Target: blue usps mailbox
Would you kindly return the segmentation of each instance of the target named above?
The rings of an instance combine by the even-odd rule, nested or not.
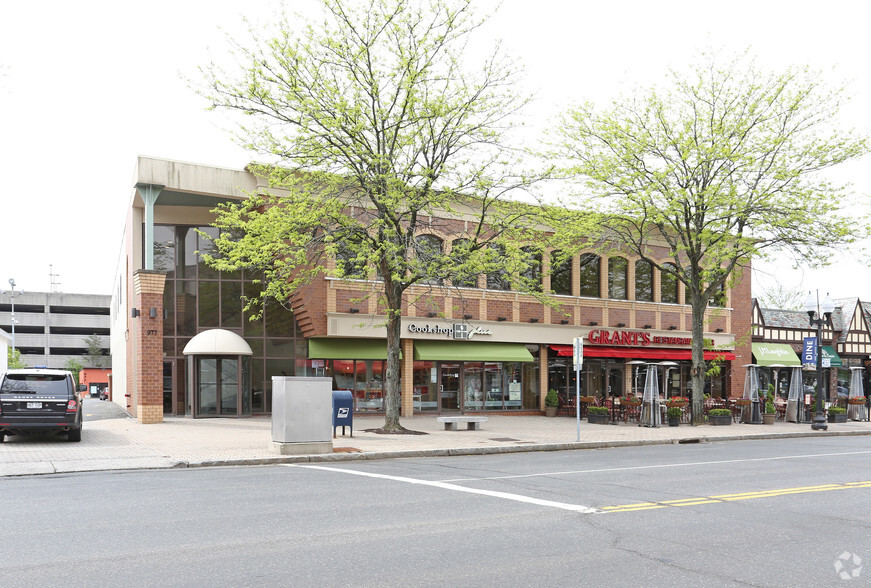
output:
[[[336,438],[336,430],[341,425],[343,437],[345,434],[345,426],[350,427],[350,436],[353,437],[353,397],[350,390],[332,390],[333,417],[333,438]]]

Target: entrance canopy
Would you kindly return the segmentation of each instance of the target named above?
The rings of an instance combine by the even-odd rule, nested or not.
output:
[[[414,360],[430,360],[476,362],[531,362],[535,360],[524,344],[510,343],[497,343],[434,341],[414,341]]]
[[[252,349],[242,337],[234,332],[222,329],[211,329],[200,333],[191,339],[185,347],[183,351],[183,355],[244,355],[248,356],[253,355]]]
[[[780,365],[783,366],[800,366],[801,363],[794,350],[788,344],[762,343],[752,343],[752,353],[755,359],[755,363],[760,366]]]
[[[625,358],[675,360],[692,360],[691,349],[649,348],[603,346],[585,346],[583,352],[585,358],[590,357]],[[735,354],[730,351],[720,351],[704,350],[704,357],[705,361],[722,360],[735,360]],[[557,352],[557,356],[573,357],[573,345],[549,345],[551,350]]]

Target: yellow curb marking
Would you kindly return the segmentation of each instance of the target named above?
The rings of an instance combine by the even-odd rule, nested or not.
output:
[[[752,492],[720,495],[654,502],[646,502],[630,504],[600,507],[602,513],[628,512],[673,507],[694,506],[704,504],[730,502],[742,500],[755,499],[806,493],[871,487],[871,480],[861,482],[851,482],[840,484],[830,484]]]

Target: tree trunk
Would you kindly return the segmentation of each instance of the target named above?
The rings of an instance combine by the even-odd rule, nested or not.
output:
[[[399,289],[390,284],[385,283],[385,290],[387,301],[387,358],[385,374],[385,422],[382,430],[389,432],[404,430],[399,421],[401,405],[401,363],[400,359],[401,343],[401,303],[402,295]]]
[[[704,415],[703,411],[704,401],[704,382],[706,371],[706,367],[704,359],[704,327],[705,313],[707,306],[706,302],[698,292],[691,293],[692,327],[691,359],[692,365],[690,372],[692,388],[692,425],[704,424]]]

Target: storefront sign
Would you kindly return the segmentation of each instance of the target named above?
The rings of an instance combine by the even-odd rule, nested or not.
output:
[[[444,335],[449,338],[470,340],[476,335],[493,335],[492,330],[483,328],[479,326],[473,326],[465,323],[450,325],[439,325],[425,324],[423,325],[411,324],[407,327],[410,333]]]
[[[591,330],[588,336],[588,343],[594,345],[646,346],[653,345],[691,345],[693,339],[689,337],[657,336],[645,331],[619,331]],[[714,341],[706,339],[704,343],[707,346],[712,346]]]

